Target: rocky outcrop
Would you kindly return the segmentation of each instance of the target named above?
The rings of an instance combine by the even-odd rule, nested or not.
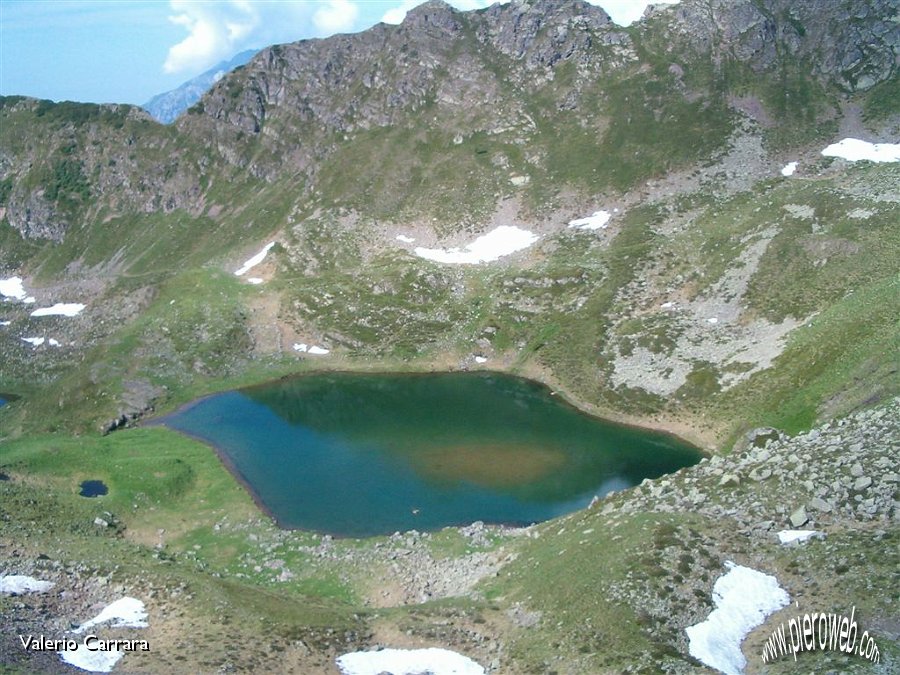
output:
[[[660,30],[660,24],[667,24],[673,50],[692,49],[700,53],[711,54],[718,63],[729,60],[749,65],[756,72],[779,70],[794,61],[804,61],[824,83],[836,85],[848,92],[863,91],[896,75],[900,48],[900,26],[897,22],[897,7],[891,0],[853,0],[849,2],[823,2],[816,0],[768,0],[761,2],[750,0],[685,0],[670,10],[654,14],[645,26],[646,30]]]
[[[644,483],[641,487],[625,493],[621,504],[610,498],[597,505],[605,512],[683,512],[687,510],[713,518],[726,517],[735,520],[746,533],[768,538],[774,530],[810,524],[821,528],[843,523],[878,522],[895,525],[900,521],[900,502],[896,498],[900,478],[896,470],[896,458],[900,452],[900,399],[895,399],[877,409],[860,411],[844,419],[834,421],[794,437],[779,436],[726,457],[716,456],[678,473],[676,478],[666,477]],[[736,489],[747,479],[754,489]]]
[[[290,166],[304,171],[331,150],[335,136],[382,127],[420,127],[433,119],[440,128],[454,127],[467,134],[498,129],[527,113],[522,91],[535,91],[554,79],[554,70],[566,62],[577,66],[581,77],[593,77],[637,59],[626,33],[612,24],[603,10],[587,3],[546,0],[496,5],[483,12],[459,12],[440,0],[414,7],[400,26],[378,25],[363,33],[275,46],[264,50],[243,69],[224,79],[202,100],[203,117],[187,115],[180,123],[187,130],[207,129],[211,117],[219,134],[223,126],[254,137],[283,161],[263,168],[258,161],[252,170],[270,179]],[[224,151],[240,163],[242,153]],[[295,143],[298,133],[306,140],[301,146]],[[428,107],[428,118],[420,115]]]
[[[203,171],[194,148],[183,140],[176,140],[173,132],[159,125],[143,110],[129,105],[98,105],[68,102],[56,103],[23,97],[3,97],[0,101],[0,180],[11,186],[5,197],[5,218],[25,238],[61,241],[70,227],[87,222],[103,210],[105,218],[134,213],[169,213],[180,208],[193,212],[202,207],[200,181]],[[30,129],[26,138],[20,131],[24,128]]]

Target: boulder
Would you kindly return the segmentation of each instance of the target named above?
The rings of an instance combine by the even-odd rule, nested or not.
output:
[[[872,479],[867,476],[861,476],[853,483],[853,490],[858,491],[864,490],[872,485]]]
[[[719,482],[719,487],[738,487],[740,484],[740,479],[738,475],[732,473],[730,474],[724,474]]]
[[[790,514],[790,521],[791,525],[795,528],[801,527],[803,525],[808,522],[808,518],[805,506],[801,506]]]

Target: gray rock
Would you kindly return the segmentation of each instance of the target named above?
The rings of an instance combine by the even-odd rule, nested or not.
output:
[[[861,476],[854,482],[853,487],[854,490],[859,491],[863,490],[867,488],[872,485],[872,479],[867,476]]]
[[[863,475],[863,469],[860,463],[856,463],[851,466],[850,470],[851,476],[855,477],[859,477]]]
[[[832,505],[827,501],[818,497],[816,497],[809,502],[810,509],[811,508],[821,512],[830,513],[833,509]]]
[[[726,474],[722,476],[719,482],[719,487],[736,487],[740,485],[740,479],[738,475],[734,474]]]
[[[808,522],[808,518],[805,506],[801,506],[790,514],[790,522],[792,526],[796,528],[801,526]]]
[[[769,468],[757,468],[750,472],[749,477],[755,481],[760,482],[765,480],[772,476],[772,472]]]

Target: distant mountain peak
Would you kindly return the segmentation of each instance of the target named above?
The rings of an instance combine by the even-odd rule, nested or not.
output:
[[[201,74],[187,81],[175,89],[156,95],[141,107],[156,119],[165,124],[173,122],[180,114],[199,101],[209,88],[224,77],[229,72],[247,63],[259,50],[247,50],[236,55],[229,60],[223,61]]]

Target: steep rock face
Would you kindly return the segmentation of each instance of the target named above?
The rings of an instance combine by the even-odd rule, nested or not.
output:
[[[504,120],[526,118],[535,99],[554,99],[559,109],[577,109],[589,88],[598,89],[610,76],[626,77],[667,54],[682,66],[714,64],[721,78],[726,63],[773,75],[799,66],[818,77],[818,87],[838,87],[847,92],[865,90],[896,75],[900,25],[889,0],[826,1],[685,0],[677,5],[656,9],[633,31],[614,26],[602,9],[579,0],[520,0],[474,12],[459,12],[440,0],[433,0],[411,10],[401,26],[378,25],[361,34],[306,41],[267,48],[245,68],[214,86],[202,103],[205,121],[190,115],[183,128],[210,136],[225,156],[271,181],[280,171],[295,169],[312,177],[313,167],[331,152],[335,136],[376,128],[422,126],[432,120],[460,133],[492,132],[504,126]],[[247,162],[248,136],[278,159],[268,163],[257,151],[252,165]],[[699,92],[684,92],[689,100]]]
[[[636,59],[627,34],[613,25],[601,8],[582,2],[551,0],[494,6],[482,12],[460,12],[437,0],[413,8],[401,26],[378,25],[362,34],[301,42],[267,48],[240,72],[215,86],[202,102],[205,115],[247,134],[252,134],[300,167],[308,165],[318,153],[327,152],[325,136],[389,126],[406,127],[421,124],[424,110],[444,123],[455,124],[470,132],[495,129],[506,118],[523,112],[522,92],[535,92],[554,78],[554,70],[569,61],[592,78]],[[299,130],[308,142],[299,152],[294,141]],[[186,128],[203,125],[189,116],[183,123]],[[603,51],[603,46],[615,47],[619,52]],[[269,178],[275,166],[262,170]]]
[[[761,2],[750,0],[683,1],[666,12],[656,14],[646,26],[657,30],[656,22],[667,21],[672,38],[671,49],[692,48],[701,53],[711,53],[718,62],[729,59],[745,63],[758,72],[784,67],[787,59],[804,60],[811,66],[812,72],[825,82],[836,85],[849,92],[866,90],[896,75],[900,48],[900,26],[896,4],[890,0],[852,0],[848,2],[823,2],[819,0],[768,0]]]

